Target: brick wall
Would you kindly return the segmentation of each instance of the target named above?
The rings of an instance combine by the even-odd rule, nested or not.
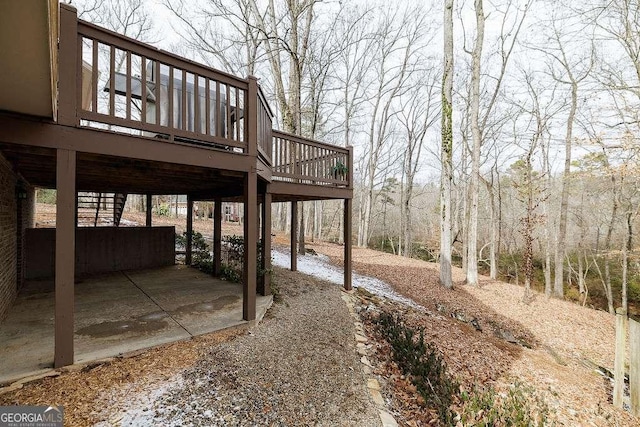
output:
[[[14,302],[17,291],[17,264],[16,260],[17,246],[17,236],[16,231],[17,219],[16,196],[15,192],[16,178],[12,170],[11,166],[0,153],[0,320],[4,319],[8,309]]]
[[[20,226],[19,234],[16,239],[16,251],[17,257],[16,261],[17,269],[17,286],[19,290],[22,286],[25,278],[25,262],[26,258],[25,231],[28,228],[35,228],[35,189],[25,185],[24,190],[26,194],[26,199],[17,199],[17,219],[16,223],[21,225]]]

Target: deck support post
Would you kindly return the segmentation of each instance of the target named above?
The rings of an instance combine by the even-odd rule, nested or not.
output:
[[[258,233],[257,226],[258,217],[257,212],[257,171],[253,167],[251,171],[245,174],[244,191],[244,251],[243,274],[243,319],[249,321],[255,320],[256,316],[256,292],[257,270],[257,237]]]
[[[75,274],[76,190],[76,152],[64,149],[57,149],[56,178],[57,199],[56,204],[55,277],[55,337],[54,364],[55,368],[74,364],[74,286]]]
[[[151,227],[152,225],[152,195],[150,194],[146,194],[146,227]]]
[[[352,199],[344,199],[344,214],[343,218],[344,224],[344,266],[344,289],[350,291],[352,288]]]
[[[262,249],[261,258],[262,272],[259,288],[259,293],[264,296],[271,294],[270,286],[271,282],[271,272],[272,268],[271,263],[271,209],[272,197],[267,184],[267,189],[263,195],[262,212],[261,211],[262,223],[261,231]]]
[[[76,126],[80,123],[77,112],[77,106],[78,96],[81,86],[81,81],[78,71],[78,60],[83,58],[78,58],[78,27],[77,10],[73,6],[65,4],[60,4],[59,27],[58,76],[59,76],[58,87],[58,95],[57,105],[53,105],[54,113],[57,113],[57,120],[59,124],[70,126]]]
[[[186,247],[185,264],[190,266],[192,263],[192,254],[193,232],[193,200],[190,195],[187,195],[187,204],[186,227]]]
[[[297,243],[298,209],[298,203],[294,200],[291,204],[291,217],[290,244],[291,260],[290,264],[291,268],[291,271],[297,271]]]
[[[221,273],[221,269],[222,265],[221,260],[222,231],[221,232],[222,222],[222,202],[221,198],[216,198],[214,201],[214,209],[213,218],[214,222],[213,227],[213,259],[214,263],[213,274],[214,276],[219,277]]]

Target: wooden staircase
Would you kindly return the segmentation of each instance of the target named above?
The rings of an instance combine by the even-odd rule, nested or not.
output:
[[[78,226],[91,226],[95,227],[100,226],[119,226],[125,204],[127,198],[127,194],[121,193],[107,193],[77,192],[77,220]]]

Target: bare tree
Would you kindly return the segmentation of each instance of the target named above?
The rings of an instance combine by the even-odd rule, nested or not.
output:
[[[371,105],[371,112],[369,118],[368,141],[366,154],[363,195],[363,201],[360,211],[358,239],[358,246],[366,246],[369,240],[373,206],[375,201],[375,192],[376,178],[382,155],[390,142],[391,118],[399,112],[394,107],[395,100],[407,90],[405,83],[417,67],[416,62],[424,27],[424,17],[416,17],[416,11],[407,8],[407,10],[390,12],[383,15],[378,27],[375,44],[378,63],[376,67],[375,84],[372,88],[374,92],[370,101]]]
[[[230,73],[254,75],[259,58],[259,50],[261,46],[260,31],[252,24],[250,4],[248,0],[208,0],[191,5],[187,5],[181,0],[163,0],[163,4],[177,19],[184,27],[176,29],[185,44],[186,50],[200,60],[208,64],[225,70]]]
[[[157,35],[155,31],[151,15],[148,6],[148,1],[144,0],[77,0],[69,3],[78,7],[78,17],[132,38],[146,42],[153,42]]]
[[[484,34],[485,18],[483,6],[483,0],[475,0],[476,30],[476,35],[474,47],[472,53],[471,90],[470,105],[472,138],[473,142],[471,168],[471,176],[469,190],[471,198],[469,232],[468,235],[468,262],[466,278],[467,283],[473,285],[478,285],[477,245],[478,225],[478,206],[480,171],[480,154],[482,137],[479,120],[480,96],[480,85],[482,52],[484,41]]]
[[[433,69],[429,69],[417,75],[415,85],[405,96],[401,97],[398,119],[405,135],[405,145],[402,162],[401,196],[400,205],[400,233],[402,237],[398,243],[399,248],[398,253],[408,257],[412,256],[412,232],[411,205],[415,184],[415,180],[421,161],[421,154],[428,131],[433,127],[439,117],[435,95],[438,76]]]
[[[487,132],[489,120],[492,116],[506,73],[508,64],[532,2],[527,1],[521,10],[516,10],[515,19],[508,24],[513,2],[509,1],[502,13],[503,17],[499,39],[500,65],[497,76],[493,77],[493,88],[488,90],[489,98],[481,118],[480,112],[482,64],[482,55],[484,43],[484,30],[486,18],[484,13],[483,0],[475,0],[476,32],[473,50],[470,52],[472,64],[471,70],[470,109],[470,125],[472,136],[471,165],[471,174],[468,190],[470,199],[469,208],[470,209],[468,231],[466,238],[468,242],[466,281],[468,284],[477,285],[478,281],[478,253],[477,249],[478,235],[478,204],[480,176],[481,148]]]
[[[584,36],[589,31],[582,22],[574,22],[577,20],[562,15],[561,5],[556,8],[548,26],[550,33],[544,38],[543,47],[534,47],[535,50],[544,54],[550,59],[548,66],[550,74],[555,81],[569,87],[570,93],[569,110],[565,125],[566,131],[564,141],[565,154],[560,196],[559,219],[557,227],[554,263],[554,279],[553,290],[545,288],[545,293],[560,298],[564,297],[564,262],[566,251],[567,220],[572,153],[572,148],[574,136],[574,125],[578,108],[578,99],[579,87],[591,74],[595,60],[595,48],[593,44],[593,39],[590,35]]]
[[[511,166],[511,172],[513,184],[517,191],[519,200],[525,205],[525,213],[520,220],[522,226],[521,230],[524,240],[524,257],[525,289],[523,300],[527,304],[532,297],[531,290],[534,274],[533,262],[534,258],[534,232],[537,226],[544,221],[543,216],[537,212],[548,196],[545,186],[549,183],[545,177],[544,161],[542,171],[535,170],[534,166],[535,154],[545,143],[545,135],[548,139],[548,124],[550,120],[557,112],[557,108],[554,104],[555,90],[544,94],[545,101],[541,100],[540,82],[536,80],[533,73],[526,71],[522,73],[522,79],[526,84],[529,102],[522,106],[521,114],[525,123],[524,125],[514,126],[514,136],[516,144],[523,148],[524,153],[520,159]],[[524,135],[521,139],[518,135]]]
[[[446,0],[444,6],[444,64],[442,90],[441,145],[440,217],[440,284],[449,289],[453,288],[451,259],[452,245],[452,238],[451,234],[452,226],[452,188],[453,170],[452,166],[453,160],[453,107],[452,100],[454,65],[453,12],[454,0]]]

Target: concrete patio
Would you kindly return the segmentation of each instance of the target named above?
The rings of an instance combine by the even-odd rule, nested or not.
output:
[[[87,362],[183,339],[247,323],[242,318],[242,285],[220,280],[190,267],[178,265],[158,269],[118,272],[90,277],[75,283],[75,322],[74,327],[75,363]],[[54,355],[54,303],[53,280],[39,281],[34,280],[27,282],[7,317],[0,325],[0,384],[53,368]],[[257,295],[257,320],[261,320],[272,301],[272,297]]]

